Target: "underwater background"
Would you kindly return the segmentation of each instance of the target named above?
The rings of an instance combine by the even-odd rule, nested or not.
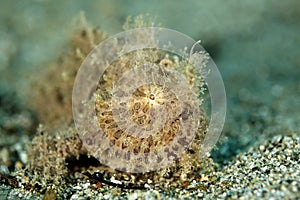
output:
[[[37,0],[33,1],[1,0],[0,13],[0,156],[0,172],[9,174],[15,167],[6,167],[5,156],[16,157],[10,160],[14,164],[24,156],[25,152],[16,150],[11,155],[11,150],[2,150],[6,148],[14,149],[26,133],[31,140],[40,122],[35,112],[28,104],[31,100],[35,88],[32,84],[32,79],[43,81],[39,76],[55,61],[70,48],[70,30],[74,29],[76,19],[80,18],[80,13],[84,13],[87,22],[93,26],[110,35],[121,32],[127,16],[136,16],[142,14],[148,14],[156,17],[156,21],[161,23],[163,27],[177,30],[197,40],[201,40],[201,44],[208,52],[216,64],[223,78],[227,97],[227,112],[225,124],[221,137],[216,149],[212,153],[212,158],[219,165],[218,170],[223,170],[230,166],[234,166],[240,169],[241,165],[234,165],[239,161],[243,160],[243,156],[251,160],[245,162],[255,162],[263,158],[255,156],[259,150],[265,151],[265,146],[272,145],[276,150],[271,149],[264,155],[269,162],[269,169],[280,168],[277,174],[285,174],[280,167],[272,164],[274,162],[268,154],[279,156],[289,149],[293,152],[278,160],[285,160],[290,154],[294,164],[284,166],[292,169],[287,175],[274,178],[274,182],[262,185],[243,193],[243,189],[236,189],[234,184],[228,184],[227,189],[221,190],[228,195],[220,194],[195,194],[200,198],[267,198],[272,197],[276,199],[282,196],[293,199],[300,198],[300,163],[299,158],[300,86],[300,1],[296,0],[229,0],[225,1],[217,0],[188,0],[184,1],[164,0],[141,1],[135,0],[85,1],[73,0],[59,1]],[[255,196],[253,191],[265,188],[264,196]],[[8,195],[8,190],[0,187],[0,198]],[[240,174],[247,175],[247,170],[228,179],[239,179]],[[129,198],[140,197],[133,192]],[[172,197],[160,195],[162,199]],[[228,174],[233,173],[236,169],[232,169]],[[46,107],[49,102],[44,102]],[[251,167],[251,172],[256,171]],[[290,140],[286,141],[287,136]]]

